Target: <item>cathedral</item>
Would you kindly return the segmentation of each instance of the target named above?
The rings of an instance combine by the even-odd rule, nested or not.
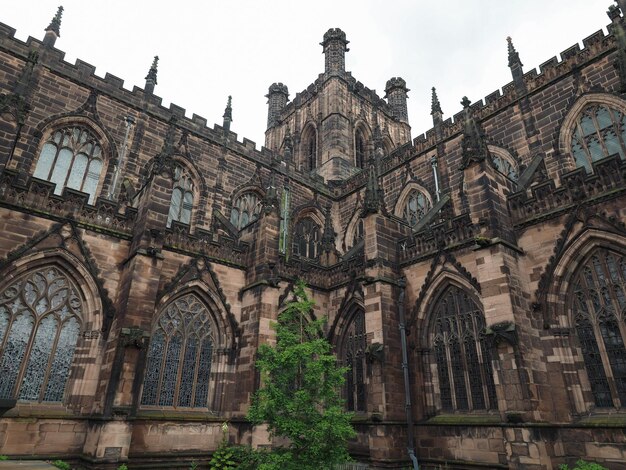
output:
[[[222,439],[223,422],[233,445],[272,446],[268,433],[245,420],[252,395],[261,383],[254,361],[259,345],[275,341],[272,323],[293,295],[296,280],[303,279],[315,305],[310,317],[327,319],[324,333],[348,371],[342,393],[358,436],[348,444],[355,469],[554,469],[582,458],[615,469],[626,469],[626,14],[626,0],[608,8],[608,34],[599,31],[528,72],[509,37],[507,41],[511,82],[476,103],[464,97],[458,113],[445,119],[436,92],[432,90],[432,129],[412,138],[407,109],[408,85],[400,76],[388,79],[383,98],[345,70],[348,36],[336,27],[323,34],[324,70],[306,89],[293,95],[282,82],[270,85],[264,147],[231,132],[232,111],[229,99],[220,125],[207,126],[207,120],[173,104],[166,108],[156,94],[158,58],[148,71],[144,88],[125,89],[117,76],[97,77],[93,66],[79,60],[70,65],[55,45],[61,29],[61,7],[42,38],[18,41],[13,28],[0,23],[0,454],[19,459],[63,459],[78,468],[187,469],[192,461],[206,464]]]

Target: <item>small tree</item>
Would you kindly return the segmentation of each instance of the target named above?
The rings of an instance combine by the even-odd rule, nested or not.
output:
[[[338,366],[336,357],[331,353],[331,345],[322,335],[323,320],[308,321],[307,317],[314,304],[306,295],[304,283],[300,280],[295,287],[295,298],[279,316],[277,324],[273,325],[276,331],[276,346],[263,345],[259,348],[256,366],[261,370],[263,387],[255,394],[248,417],[253,424],[267,423],[270,436],[287,439],[287,444],[264,455],[260,470],[311,470],[330,469],[336,464],[348,461],[347,440],[356,435],[350,423],[351,413],[346,413],[339,393],[345,379],[346,369]]]

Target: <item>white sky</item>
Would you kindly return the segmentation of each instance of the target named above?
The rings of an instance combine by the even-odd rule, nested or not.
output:
[[[436,86],[446,119],[461,110],[460,99],[466,94],[474,103],[512,80],[507,62],[506,36],[511,36],[527,72],[577,42],[610,23],[605,13],[611,0],[320,0],[305,2],[294,0],[177,0],[111,0],[101,1],[71,0],[6,0],[0,11],[0,21],[16,29],[16,37],[24,41],[29,35],[41,39],[60,2],[65,7],[59,39],[55,46],[66,53],[65,60],[72,63],[78,58],[96,66],[96,74],[103,77],[107,71],[125,80],[125,88],[142,87],[154,55],[160,55],[158,82],[155,92],[167,107],[172,102],[187,109],[187,117],[194,113],[206,118],[209,123],[220,123],[228,94],[233,96],[233,131],[256,142],[258,148],[263,144],[267,113],[265,94],[271,83],[280,81],[288,85],[291,98],[308,86],[325,68],[320,40],[329,27],[339,27],[347,33],[350,51],[346,54],[346,67],[357,79],[383,96],[386,81],[393,76],[403,76],[409,89],[409,117],[413,138],[432,127],[430,112],[431,87]]]

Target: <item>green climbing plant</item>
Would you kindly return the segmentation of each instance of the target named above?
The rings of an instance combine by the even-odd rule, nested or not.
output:
[[[260,455],[259,470],[313,470],[332,469],[335,465],[351,460],[347,451],[347,440],[356,435],[350,423],[351,414],[345,411],[340,391],[345,379],[346,368],[338,366],[330,344],[322,335],[324,320],[310,320],[314,302],[307,297],[304,283],[300,280],[294,289],[295,300],[289,302],[273,326],[276,331],[276,345],[263,345],[259,348],[256,365],[262,376],[262,386],[255,395],[247,418],[255,425],[266,424],[271,436],[281,438],[288,443]]]
[[[589,462],[585,461],[581,459],[576,462],[576,466],[571,469],[567,464],[563,464],[559,466],[559,470],[607,470],[609,469],[597,463]]]

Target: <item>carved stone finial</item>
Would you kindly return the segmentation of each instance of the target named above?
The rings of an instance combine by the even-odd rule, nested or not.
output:
[[[228,98],[227,104],[223,117],[223,127],[226,131],[230,130],[230,125],[232,121],[232,96],[229,95]]]
[[[157,79],[158,63],[159,59],[158,54],[156,57],[155,55],[152,64],[146,77],[145,78],[147,82],[149,81],[153,83],[155,86],[157,83]]]
[[[435,113],[443,113],[441,107],[441,105],[436,92],[436,88],[432,87],[431,108],[431,115],[435,115]]]
[[[370,158],[368,173],[368,180],[365,193],[362,216],[372,213],[378,213],[381,207],[381,193],[378,182],[378,173],[375,159]]]
[[[64,9],[63,6],[59,6],[55,15],[51,21],[49,25],[45,30],[46,32],[50,31],[55,33],[57,37],[60,37],[60,32],[61,20]]]
[[[283,149],[284,147],[284,160],[286,161],[290,161],[292,157],[293,153],[293,141],[290,129],[291,128],[287,127],[284,142]]]
[[[331,217],[331,207],[330,205],[326,208],[325,215],[325,220],[324,227],[321,239],[321,247],[323,251],[330,251],[334,250],[335,244],[335,238],[336,234],[333,229]]]
[[[485,160],[489,153],[482,128],[476,120],[470,107],[471,102],[466,96],[461,102],[465,111],[465,118],[462,145],[462,153],[463,163],[462,167],[465,168],[474,162],[479,162]]]
[[[521,68],[523,65],[520,59],[519,54],[516,50],[512,42],[512,38],[509,36],[505,39],[507,40],[508,58],[508,66],[511,67],[517,65]]]
[[[269,214],[275,210],[278,214],[279,208],[279,202],[277,193],[276,188],[275,175],[275,171],[273,166],[270,173],[270,179],[263,201],[264,214]]]

